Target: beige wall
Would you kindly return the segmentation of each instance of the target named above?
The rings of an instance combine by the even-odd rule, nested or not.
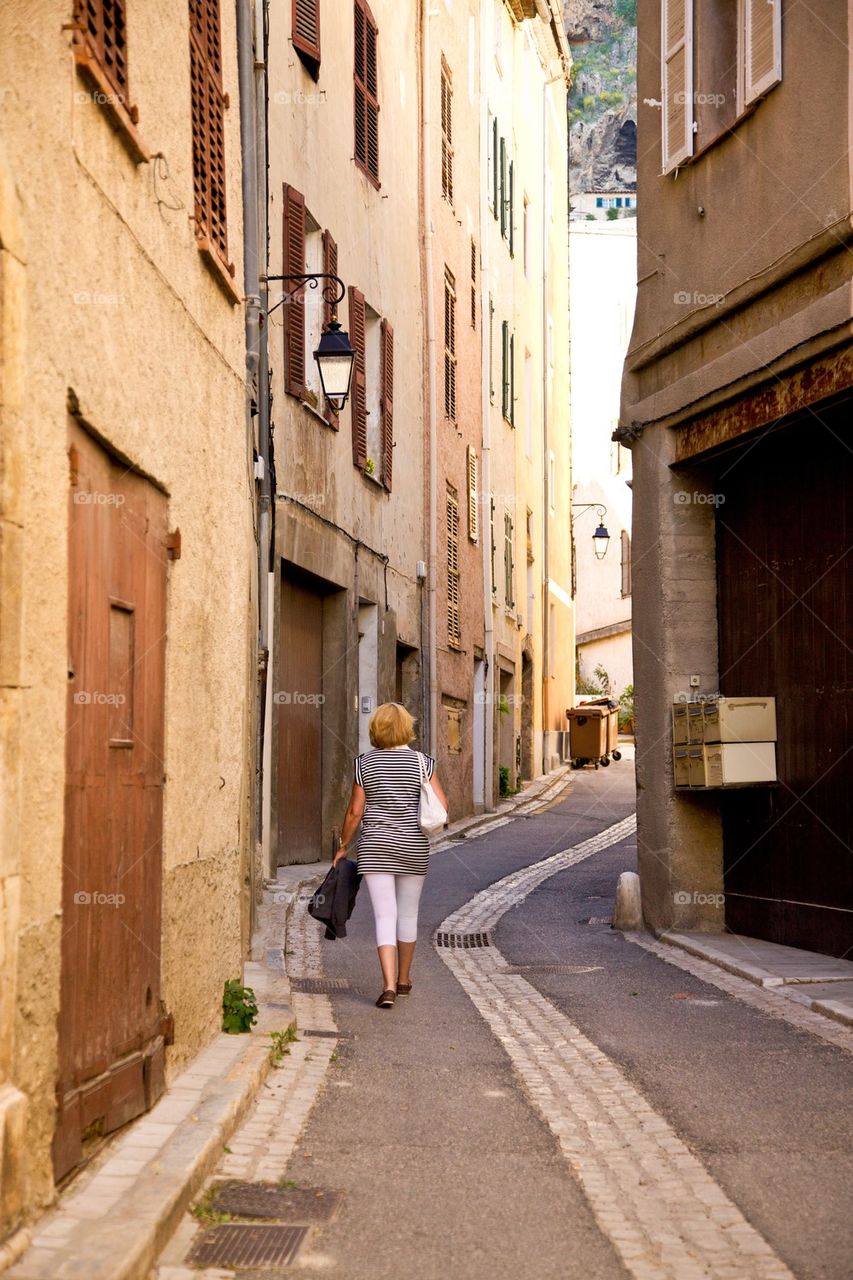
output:
[[[358,752],[358,715],[353,704],[358,691],[357,600],[379,605],[384,657],[380,665],[378,700],[393,699],[393,645],[396,640],[421,648],[421,589],[416,578],[416,562],[424,558],[424,364],[423,296],[419,238],[419,66],[415,23],[409,7],[383,0],[371,5],[378,27],[380,189],[376,189],[354,162],[353,119],[354,33],[350,10],[346,23],[323,22],[319,79],[315,83],[290,44],[292,5],[286,0],[275,0],[270,9],[269,117],[271,274],[282,274],[282,189],[287,182],[303,193],[307,210],[321,228],[328,228],[338,245],[338,276],[364,293],[366,303],[392,324],[394,333],[394,439],[393,482],[390,494],[353,464],[350,405],[343,411],[338,432],[284,391],[282,309],[272,315],[269,335],[278,495],[296,497],[315,517],[279,500],[276,517],[277,555],[305,567],[347,594],[350,625],[336,635],[332,659],[323,665],[329,688],[324,708],[323,849],[327,849],[340,825],[352,781],[352,757]],[[287,619],[278,619],[278,646],[286,641]],[[344,330],[350,325],[347,300],[338,314]],[[271,306],[282,294],[276,283],[270,285]],[[369,549],[388,557],[387,576],[379,559]],[[270,845],[275,857],[275,811]],[[353,538],[363,543],[356,562]],[[420,719],[420,705],[409,708]],[[317,305],[309,293],[307,307]]]
[[[2,189],[4,515],[2,557],[4,697],[2,724],[5,798],[3,882],[11,955],[2,970],[4,1000],[18,998],[17,1023],[4,1018],[0,1076],[27,1095],[27,1161],[22,1197],[24,1214],[50,1199],[60,953],[67,630],[68,394],[81,419],[132,465],[151,477],[169,494],[169,525],[182,531],[183,555],[168,571],[162,997],[175,1019],[176,1044],[167,1054],[172,1073],[220,1027],[222,982],[242,971],[241,909],[250,832],[249,790],[253,545],[249,448],[245,428],[243,310],[226,297],[194,245],[187,15],[161,2],[130,6],[128,40],[131,96],[139,110],[139,132],[150,151],[164,153],[158,169],[131,159],[71,59],[67,4],[42,5],[36,20],[24,4],[5,5],[0,25],[4,62]],[[226,119],[229,237],[239,290],[242,258],[238,101],[233,7],[223,5],[224,79],[233,103]]]
[[[514,785],[516,772],[510,744],[521,735],[524,776],[536,776],[557,764],[556,732],[565,726],[564,708],[572,703],[574,681],[574,624],[571,590],[570,514],[571,474],[568,404],[568,298],[565,79],[553,34],[538,20],[515,24],[503,0],[485,0],[481,6],[482,38],[486,45],[482,91],[507,143],[507,162],[514,161],[515,251],[511,257],[498,220],[488,213],[488,289],[494,305],[493,365],[494,399],[490,406],[491,489],[495,497],[495,586],[493,617],[496,664],[512,697],[509,716],[496,715],[495,767],[509,766]],[[501,398],[501,323],[507,319],[515,336],[515,427],[503,418]],[[504,512],[511,513],[514,525],[515,604],[506,607],[504,583]],[[532,659],[532,707],[525,715],[521,652],[525,651]],[[545,509],[546,431],[548,452],[554,453],[554,502]],[[553,625],[553,673],[544,632]],[[525,260],[524,205],[528,207],[527,264]],[[527,534],[527,512],[531,513],[530,561]],[[548,539],[547,583],[545,563],[546,519]]]

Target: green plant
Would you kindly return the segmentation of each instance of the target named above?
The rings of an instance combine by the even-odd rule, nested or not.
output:
[[[501,694],[498,699],[497,708],[500,715],[505,715],[510,713],[510,707],[506,695]]]
[[[606,218],[611,221],[619,219],[619,211],[614,208],[610,208],[606,210]]]
[[[217,1187],[209,1187],[202,1198],[191,1208],[191,1212],[198,1220],[208,1223],[219,1223],[233,1221],[233,1215],[218,1210],[213,1207],[213,1199],[217,1191]]]
[[[632,730],[634,725],[634,686],[631,682],[623,691],[618,700],[619,704],[619,710],[618,717],[620,729],[627,731]]]
[[[374,459],[371,457],[367,457],[364,468],[366,474],[370,476],[375,476],[376,466]]]
[[[584,111],[590,111],[595,105],[595,100],[594,96],[588,95],[582,99],[582,104]]]
[[[289,1053],[289,1045],[297,1040],[296,1027],[292,1023],[283,1031],[273,1031],[269,1033],[272,1042],[270,1050],[270,1062],[273,1067],[278,1066],[285,1055]]]
[[[615,0],[614,9],[615,16],[622,19],[628,25],[633,26],[637,26],[637,0]]]
[[[510,795],[509,780],[510,771],[508,767],[499,766],[499,789],[501,797]]]
[[[223,1000],[223,1030],[231,1035],[248,1031],[257,1019],[258,1011],[254,992],[251,988],[243,986],[239,979],[225,981]]]
[[[607,671],[600,662],[594,669],[594,674],[601,686],[604,696],[610,696],[611,690],[611,680]]]

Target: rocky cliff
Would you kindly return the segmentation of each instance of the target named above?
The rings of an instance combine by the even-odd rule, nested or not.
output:
[[[636,0],[564,0],[565,25],[573,56],[573,80],[569,103],[570,117],[570,188],[573,193],[587,192],[632,191],[636,189],[636,57],[637,50]]]

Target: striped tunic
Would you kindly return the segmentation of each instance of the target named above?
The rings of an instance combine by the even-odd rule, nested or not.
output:
[[[396,874],[426,874],[430,850],[429,837],[419,827],[420,777],[419,753],[406,746],[385,749],[372,749],[356,757],[354,763],[355,782],[365,790],[366,798],[357,855],[358,873],[380,872]],[[434,770],[434,759],[424,753],[427,776],[431,778]]]

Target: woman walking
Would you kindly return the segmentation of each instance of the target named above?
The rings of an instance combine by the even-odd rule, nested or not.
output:
[[[334,859],[335,864],[347,856],[347,846],[361,820],[362,827],[357,856],[357,870],[365,879],[374,912],[377,947],[384,989],[376,1003],[381,1009],[393,1006],[397,994],[408,995],[412,990],[411,967],[417,935],[418,906],[430,855],[429,837],[419,827],[419,809],[422,768],[446,810],[448,801],[434,772],[434,758],[411,749],[414,719],[402,704],[382,703],[370,719],[369,732],[372,749],[354,758],[354,784],[342,828],[340,845]]]

